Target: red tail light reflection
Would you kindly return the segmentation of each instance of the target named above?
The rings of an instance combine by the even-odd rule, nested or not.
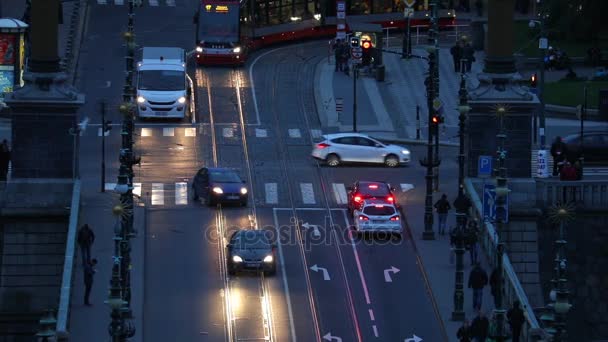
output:
[[[359,220],[364,221],[368,221],[369,219],[368,217],[363,215],[359,215]]]
[[[329,147],[331,145],[324,143],[319,143],[318,145],[317,143],[317,148],[322,149]]]
[[[361,196],[357,195],[354,197],[354,201],[357,202],[361,202],[362,199]]]
[[[387,199],[388,202],[394,202],[394,197],[390,196],[388,196]]]
[[[394,216],[389,219],[392,221],[398,221],[400,220],[399,216]]]

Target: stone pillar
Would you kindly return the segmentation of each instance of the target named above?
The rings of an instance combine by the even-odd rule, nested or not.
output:
[[[23,74],[25,85],[7,96],[5,102],[9,106],[12,119],[12,178],[7,187],[7,208],[12,205],[19,206],[27,200],[19,201],[19,197],[28,191],[32,194],[44,190],[48,183],[71,184],[75,168],[73,162],[78,135],[72,134],[76,131],[78,118],[77,111],[84,102],[84,96],[71,86],[66,73],[61,70],[58,52],[58,32],[60,0],[33,0],[31,7],[31,30],[30,34],[31,54],[28,70]],[[67,194],[71,197],[71,185]],[[44,203],[46,199],[40,199],[39,203]],[[9,203],[12,197],[16,202]]]
[[[513,55],[514,45],[514,26],[513,19],[515,0],[488,0],[488,22],[486,55],[484,72],[494,74],[515,73],[515,63]]]

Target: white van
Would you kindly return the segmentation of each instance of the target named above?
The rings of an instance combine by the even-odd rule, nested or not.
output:
[[[193,83],[186,71],[185,51],[181,48],[173,47],[142,47],[141,61],[137,63],[137,102],[138,114],[140,118],[184,118],[190,115],[194,107],[191,104],[193,100],[192,91]]]

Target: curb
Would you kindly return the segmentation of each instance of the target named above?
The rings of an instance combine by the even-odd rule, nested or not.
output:
[[[574,119],[578,119],[577,114],[577,108],[575,107],[546,104],[545,107],[546,111],[545,116],[551,118]],[[584,121],[606,121],[608,118],[603,118],[600,114],[598,109],[587,109],[587,116]]]

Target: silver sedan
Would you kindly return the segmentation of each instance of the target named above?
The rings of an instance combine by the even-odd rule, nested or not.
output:
[[[311,154],[314,158],[325,162],[330,166],[337,166],[344,162],[375,163],[382,163],[389,167],[396,167],[410,162],[410,150],[401,146],[389,144],[385,144],[367,135],[358,133],[339,133],[333,134],[323,135],[323,141],[315,144]]]

